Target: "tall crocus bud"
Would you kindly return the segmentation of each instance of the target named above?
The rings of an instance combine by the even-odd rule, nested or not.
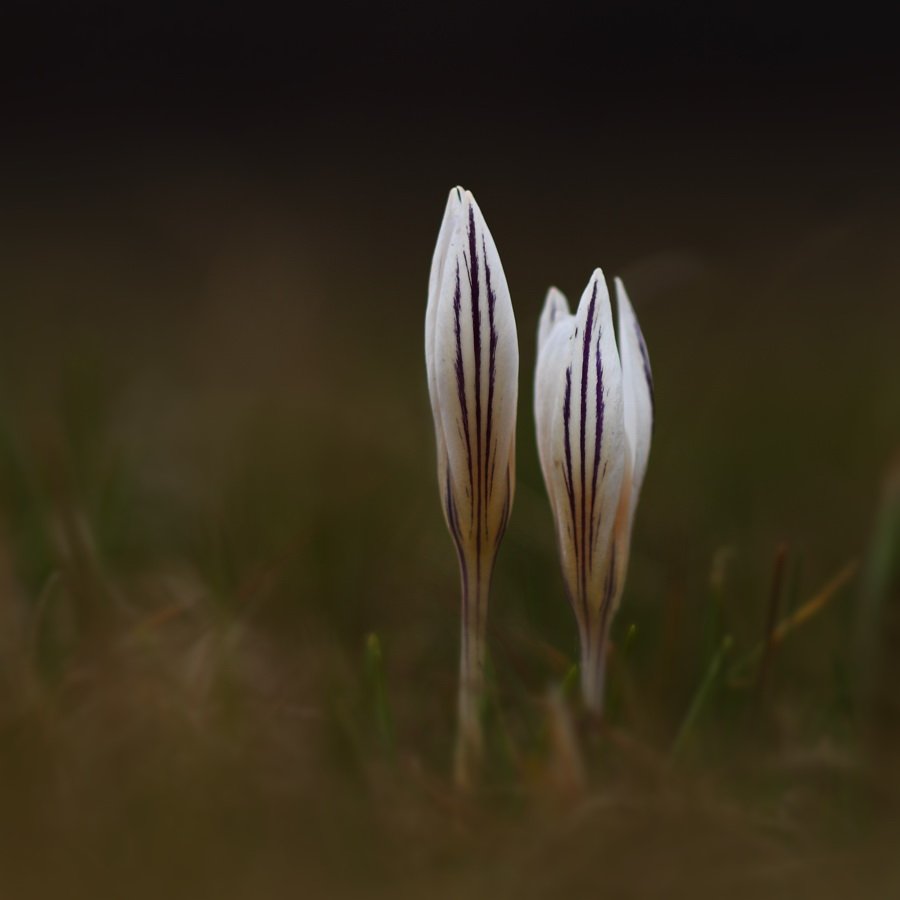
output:
[[[564,578],[580,631],[583,696],[587,707],[598,714],[602,712],[606,646],[611,621],[621,598],[628,561],[633,519],[648,459],[653,417],[653,390],[648,356],[638,323],[621,282],[617,278],[618,342],[615,335],[608,290],[601,270],[596,269],[573,316],[564,297],[555,287],[549,291],[539,325],[535,393],[535,413],[540,461],[554,516]]]
[[[457,550],[462,584],[462,629],[459,698],[459,740],[456,763],[457,780],[466,782],[481,751],[482,737],[479,710],[484,681],[485,627],[489,587],[495,559],[510,513],[514,489],[515,430],[518,374],[518,348],[516,326],[508,288],[498,253],[484,219],[471,193],[457,187],[450,193],[433,258],[426,315],[425,348],[428,382],[436,432],[438,480],[445,519]]]

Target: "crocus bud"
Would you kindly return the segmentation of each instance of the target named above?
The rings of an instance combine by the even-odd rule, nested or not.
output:
[[[518,374],[518,349],[516,325],[506,280],[495,244],[472,194],[458,187],[451,190],[432,261],[426,317],[425,348],[429,390],[436,432],[438,481],[445,519],[457,550],[462,584],[462,629],[459,698],[459,742],[457,754],[457,779],[465,781],[481,750],[480,702],[483,689],[485,652],[485,625],[490,581],[495,559],[510,513],[514,489],[515,430]]]
[[[578,623],[581,647],[582,691],[587,708],[602,713],[606,645],[611,621],[621,598],[629,554],[633,519],[648,459],[653,417],[653,390],[647,349],[622,283],[617,278],[618,344],[614,330],[608,290],[601,270],[596,269],[573,316],[564,297],[556,288],[549,290],[539,324],[535,392],[535,414],[540,461],[554,516],[565,585]]]

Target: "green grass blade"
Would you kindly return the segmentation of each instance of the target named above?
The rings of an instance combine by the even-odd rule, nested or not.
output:
[[[367,635],[365,645],[365,673],[367,693],[371,701],[376,731],[380,745],[387,754],[392,755],[395,747],[393,723],[387,693],[384,672],[384,660],[381,642],[377,634],[373,632]]]
[[[710,695],[715,684],[726,657],[733,643],[732,635],[726,635],[710,662],[704,677],[695,694],[680,727],[673,745],[671,753],[673,759],[678,757],[695,726],[700,714]]]

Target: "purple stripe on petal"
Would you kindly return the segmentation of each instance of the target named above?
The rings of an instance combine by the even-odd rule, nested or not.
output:
[[[473,349],[475,360],[475,395],[477,494],[476,512],[476,583],[480,584],[483,506],[483,471],[481,421],[481,321],[479,267],[474,215],[474,207],[470,205],[469,210],[468,235],[470,262],[470,286],[473,335]],[[476,597],[476,617],[479,613],[480,597]]]
[[[469,473],[470,491],[470,498],[474,492],[471,443],[469,428],[464,366],[461,342],[461,324],[460,320],[461,308],[461,289],[459,263],[457,259],[456,272],[456,281],[453,302],[455,321],[455,330],[456,352],[455,368],[458,394],[467,454],[467,464]]]
[[[454,502],[450,475],[448,470],[446,485],[446,500],[451,533],[456,547],[461,576],[462,592],[461,612],[462,616],[462,651],[464,658],[468,661],[469,650],[468,635],[469,608],[470,604],[468,570],[459,523],[457,510]],[[479,601],[476,595],[476,608]]]
[[[500,524],[495,542],[494,549],[495,555],[498,550],[508,524],[510,514],[511,486],[511,480],[509,468],[507,468],[506,475],[506,496]]]
[[[586,493],[585,486],[586,464],[585,460],[587,397],[590,347],[597,288],[597,283],[595,279],[591,299],[588,309],[586,328],[583,339],[581,392],[580,405],[580,517],[582,544],[582,553],[580,561],[582,592],[586,594],[586,566],[589,555],[588,548],[585,544],[586,536]]]
[[[601,608],[605,611],[609,608],[614,592],[616,577],[616,546],[614,541],[610,549],[610,555],[608,563],[608,569],[604,587],[604,594]]]
[[[566,381],[563,408],[564,432],[564,444],[566,471],[566,483],[570,502],[572,523],[574,530],[575,522],[574,499],[574,488],[572,478],[571,444],[569,427],[571,414],[571,365],[566,370]],[[575,534],[576,552],[577,556],[577,533]]]
[[[466,575],[467,569],[463,547],[462,535],[459,524],[458,514],[453,497],[450,475],[448,470],[446,484],[445,495],[451,534],[455,544],[461,569],[463,583],[465,584],[467,580]]]
[[[495,447],[491,454],[489,472],[487,479],[488,485],[488,498],[492,497],[493,489],[493,485],[496,466],[497,452]]]
[[[487,255],[485,239],[482,234],[482,250],[484,257],[484,262],[487,296],[489,328],[489,354],[488,397],[486,425],[486,453],[490,455],[492,432],[493,407],[496,367],[496,351],[498,340],[498,336],[496,331],[494,314],[496,298],[491,279],[491,271],[487,261]],[[489,498],[492,492],[492,482],[493,466],[489,472],[485,471],[485,491]]]
[[[566,381],[563,408],[564,430],[564,445],[566,469],[564,473],[569,503],[571,524],[576,561],[580,560],[579,545],[579,535],[576,520],[574,489],[572,467],[570,430],[571,408],[571,364],[566,370]],[[587,622],[587,603],[584,592],[580,592],[584,616]],[[577,598],[573,597],[573,604]]]
[[[604,402],[603,393],[602,363],[600,351],[602,329],[599,325],[596,346],[596,359],[595,363],[596,387],[595,405],[596,417],[596,427],[591,497],[590,526],[591,535],[589,545],[592,560],[594,541],[594,516],[597,480],[599,470],[600,454],[603,431]]]
[[[648,353],[642,333],[636,319],[634,319],[634,325],[642,360],[643,369],[649,392],[651,404],[651,412],[655,415],[655,400],[653,382]]]

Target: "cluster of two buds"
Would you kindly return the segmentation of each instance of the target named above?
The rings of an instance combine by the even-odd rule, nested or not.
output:
[[[622,283],[615,279],[619,334],[615,334],[608,290],[599,268],[592,275],[574,316],[561,292],[551,288],[540,319],[534,398],[539,457],[555,520],[564,580],[580,634],[582,691],[585,705],[596,714],[602,712],[605,651],[612,617],[621,597],[629,555],[632,523],[648,459],[653,415],[652,381],[646,347]],[[515,434],[518,385],[518,339],[510,295],[496,246],[472,194],[459,187],[451,191],[435,250],[430,277],[425,336],[428,383],[436,430],[439,486],[445,518],[457,550],[462,583],[462,632],[459,695],[459,740],[456,763],[458,780],[465,781],[481,750],[481,705],[484,681],[486,615],[490,582],[497,552],[510,515],[515,484]]]

